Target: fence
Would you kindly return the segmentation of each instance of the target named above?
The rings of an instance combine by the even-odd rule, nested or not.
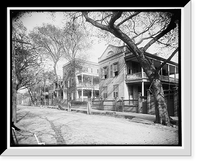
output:
[[[124,99],[116,100],[107,100],[97,99],[92,101],[92,107],[93,109],[104,110],[109,110],[123,112],[121,111],[128,112],[138,112],[138,100],[122,100]]]
[[[177,116],[177,112],[179,111],[178,102],[178,93],[176,92],[174,93],[168,93],[164,95],[167,106],[167,109],[170,116]],[[154,99],[152,95],[149,95],[147,98],[146,105],[147,103],[147,113],[150,114],[154,115],[155,113],[155,106]]]
[[[154,99],[152,95],[148,94],[147,97],[143,97],[139,96],[138,99],[129,99],[123,100],[125,99],[113,100],[109,100],[97,99],[91,100],[91,107],[92,109],[101,110],[105,110],[121,112],[130,112],[137,113],[150,114],[154,115],[155,113],[155,108]],[[178,93],[168,93],[170,94],[165,94],[166,104],[167,102],[167,108],[170,116],[177,116],[177,112],[179,111],[178,103],[179,101],[178,97]],[[74,108],[78,108],[87,109],[88,101],[71,101],[71,107]],[[56,99],[53,99],[49,105],[60,105],[66,107],[68,106],[67,100],[64,100],[60,101]]]

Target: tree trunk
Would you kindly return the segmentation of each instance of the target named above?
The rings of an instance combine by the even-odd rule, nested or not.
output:
[[[34,99],[30,90],[28,90],[31,100],[32,104],[35,105],[35,97]]]
[[[59,94],[57,89],[58,87],[58,77],[56,69],[56,66],[58,61],[55,61],[54,64],[53,68],[54,66],[54,71],[56,78],[56,84],[57,82],[56,91],[55,90],[56,93],[56,98],[59,99]]]
[[[58,77],[56,69],[57,62],[58,61],[54,62],[54,67],[53,65],[55,76],[56,76],[56,80],[58,83]]]
[[[156,118],[155,123],[159,123],[165,125],[170,126],[170,120],[167,108],[167,105],[164,97],[164,93],[161,82],[159,79],[154,79],[154,81],[152,83],[153,93],[155,106]]]
[[[132,39],[124,33],[117,27],[115,26],[113,21],[116,21],[120,15],[116,14],[114,18],[113,16],[110,21],[109,26],[104,25],[97,22],[88,17],[88,14],[83,12],[83,14],[86,19],[86,21],[90,22],[91,24],[103,30],[105,30],[111,33],[115,36],[120,39],[125,43],[126,43],[130,50],[136,57],[141,66],[152,84],[155,105],[156,117],[156,122],[167,125],[170,125],[169,115],[168,114],[166,102],[164,98],[164,93],[158,72],[152,63],[147,59],[145,55],[145,51],[155,42],[160,38],[176,27],[176,25],[174,22],[175,19],[173,18],[167,28],[158,35],[157,35],[156,39],[151,40],[143,49],[139,49]]]
[[[17,119],[17,96],[16,83],[14,82],[12,82],[12,115],[11,113],[12,117],[12,122],[16,123]]]
[[[15,63],[15,41],[13,45],[12,43],[12,109],[11,114],[13,124],[14,123],[16,123],[17,119],[17,81]]]

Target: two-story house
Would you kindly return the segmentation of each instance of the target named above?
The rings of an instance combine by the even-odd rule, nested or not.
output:
[[[63,80],[64,84],[63,95],[63,99],[81,101],[86,101],[94,98],[98,98],[99,96],[99,67],[98,63],[91,62],[89,61],[85,61],[77,59],[76,58],[77,62],[79,60],[79,63],[74,65],[71,65],[73,64],[69,62],[63,66]]]
[[[100,87],[100,94],[102,98],[110,100],[115,99],[117,96],[120,100],[122,98],[125,100],[136,100],[141,97],[145,99],[150,98],[151,94],[150,82],[147,77],[134,54],[131,53],[127,48],[123,46],[119,47],[111,45],[109,45],[98,60],[99,60],[100,72],[100,77],[101,79],[99,87]],[[174,62],[170,61],[162,68],[160,72],[161,78],[162,83],[165,94],[173,94],[178,85],[178,64]],[[155,67],[158,67],[165,59],[158,56],[147,53],[145,54],[151,62],[154,63]],[[168,101],[168,107],[172,106],[174,100],[170,99],[170,97],[167,97]]]

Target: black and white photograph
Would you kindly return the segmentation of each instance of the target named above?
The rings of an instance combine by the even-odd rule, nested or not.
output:
[[[7,144],[11,149],[26,148],[43,148],[48,149],[48,147],[59,148],[94,147],[167,147],[178,148],[183,147],[184,127],[182,101],[182,84],[183,80],[182,61],[184,53],[182,49],[183,13],[180,8],[137,8],[130,9],[118,8],[65,8],[48,9],[34,8],[10,8],[9,13],[9,46],[10,54],[9,59],[10,67],[10,108],[8,112],[8,139]]]

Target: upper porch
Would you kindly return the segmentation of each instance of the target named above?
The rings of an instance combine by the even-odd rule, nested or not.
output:
[[[125,76],[126,74],[125,81],[126,79],[126,83],[140,82],[142,81],[147,82],[149,81],[147,76],[143,70],[135,56],[134,56],[130,54],[125,54],[126,71]],[[179,77],[178,64],[170,61],[163,66],[159,72],[161,81],[163,82],[172,83],[178,83],[179,81]],[[154,56],[156,55],[150,55],[148,54],[147,56],[150,62],[157,68],[163,63],[165,59],[162,58],[157,56],[155,58]]]

